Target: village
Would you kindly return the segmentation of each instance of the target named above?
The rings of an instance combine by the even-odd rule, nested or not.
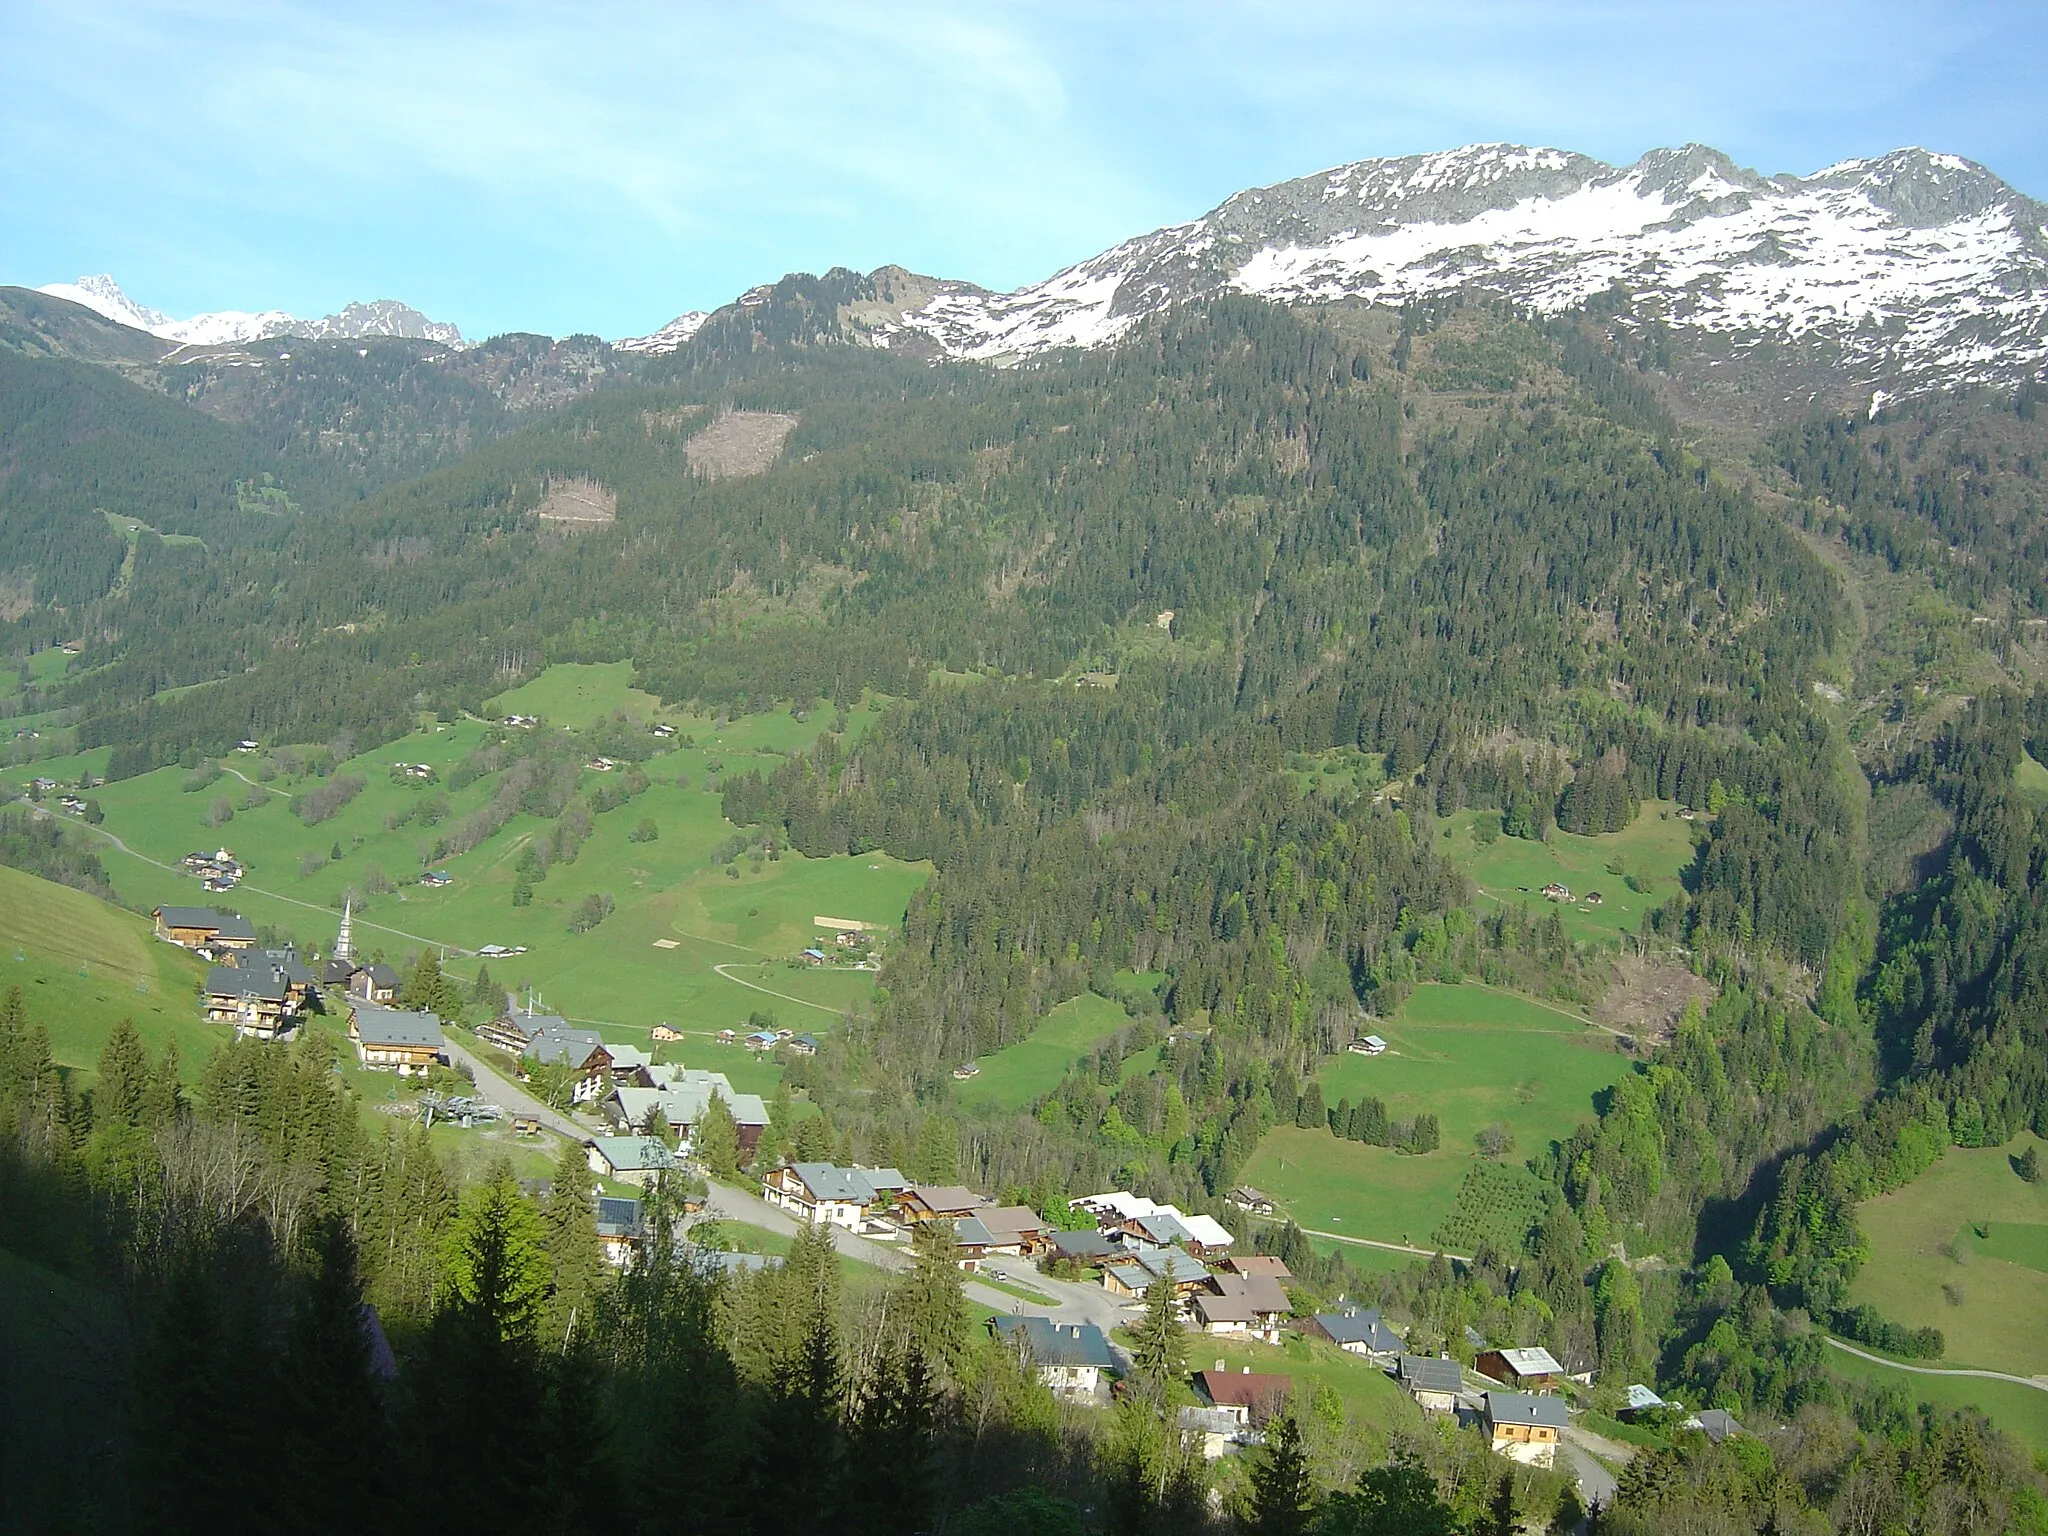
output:
[[[316,1012],[338,1021],[361,1069],[419,1078],[454,1065],[477,1091],[422,1094],[419,1112],[468,1125],[510,1119],[515,1134],[533,1138],[545,1129],[579,1141],[600,1184],[591,1219],[609,1262],[626,1269],[662,1240],[706,1266],[731,1270],[778,1264],[778,1257],[699,1246],[691,1227],[708,1213],[763,1213],[829,1230],[844,1255],[893,1268],[920,1238],[943,1233],[966,1280],[993,1308],[987,1327],[1014,1345],[1054,1396],[1070,1404],[1109,1404],[1132,1366],[1123,1338],[1162,1284],[1197,1357],[1206,1343],[1271,1351],[1274,1366],[1288,1364],[1290,1340],[1311,1340],[1387,1377],[1424,1416],[1479,1430],[1495,1454],[1530,1466],[1578,1470],[1591,1495],[1612,1490],[1603,1468],[1574,1442],[1574,1400],[1595,1382],[1591,1369],[1569,1369],[1545,1349],[1465,1333],[1463,1357],[1411,1350],[1403,1325],[1368,1306],[1317,1307],[1278,1255],[1253,1251],[1243,1236],[1280,1220],[1274,1200],[1249,1185],[1231,1189],[1223,1203],[1231,1223],[1120,1189],[1075,1199],[1053,1215],[960,1185],[917,1182],[895,1169],[780,1158],[743,1189],[707,1184],[709,1198],[685,1199],[675,1231],[652,1231],[643,1195],[665,1175],[706,1180],[698,1135],[716,1104],[731,1127],[741,1165],[753,1162],[772,1117],[761,1095],[736,1091],[724,1073],[664,1061],[557,1013],[510,1006],[473,1030],[475,1041],[512,1067],[513,1080],[492,1086],[493,1071],[452,1041],[435,1013],[398,1006],[403,977],[382,960],[356,960],[348,910],[327,959],[312,966],[291,947],[263,948],[247,920],[211,908],[160,906],[152,913],[157,937],[208,958],[204,1017],[253,1040],[284,1040]],[[1218,1360],[1187,1377],[1194,1402],[1176,1409],[1182,1437],[1211,1459],[1262,1443],[1262,1426],[1296,1391],[1293,1373]],[[819,1050],[817,1037],[778,1028],[718,1031],[718,1043],[801,1058]],[[1623,1415],[1677,1419],[1684,1411],[1641,1384],[1627,1386]],[[1729,1415],[1710,1409],[1681,1420],[1716,1441],[1741,1430]],[[832,941],[865,957],[868,936],[848,923]],[[1354,1053],[1380,1055],[1387,1042],[1371,1034],[1351,1043]],[[663,1024],[651,1031],[655,1043],[681,1042],[683,1034]],[[552,1084],[558,1108],[538,1102],[540,1080]]]

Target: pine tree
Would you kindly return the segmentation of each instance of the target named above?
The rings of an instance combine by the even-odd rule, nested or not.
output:
[[[1391,1126],[1384,1101],[1376,1097],[1369,1097],[1362,1102],[1360,1133],[1357,1139],[1372,1145],[1387,1146],[1391,1139]]]
[[[533,1340],[543,1321],[549,1286],[550,1261],[545,1242],[546,1229],[536,1208],[521,1196],[508,1168],[467,1191],[444,1249],[441,1280],[446,1305],[474,1312],[507,1340]]]
[[[956,1182],[959,1176],[957,1131],[951,1121],[940,1115],[932,1114],[926,1116],[921,1126],[909,1173],[918,1182],[928,1184],[948,1184]]]
[[[946,1222],[920,1223],[913,1239],[913,1264],[902,1285],[907,1348],[933,1380],[941,1384],[953,1381],[965,1343],[967,1311],[958,1245]]]
[[[166,1040],[162,1055],[151,1075],[145,1092],[140,1116],[141,1124],[152,1131],[175,1124],[182,1116],[186,1107],[179,1075],[180,1065],[177,1044],[174,1037]]]
[[[495,1010],[505,1007],[505,994],[492,978],[487,965],[481,965],[470,990],[470,1000],[473,1004]]]
[[[1311,1078],[1302,1091],[1295,1116],[1296,1128],[1313,1129],[1323,1126],[1326,1114],[1321,1086],[1317,1080]]]
[[[550,1266],[551,1290],[546,1336],[549,1347],[564,1347],[593,1328],[596,1302],[604,1286],[606,1267],[594,1222],[590,1196],[594,1180],[580,1144],[565,1139],[557,1159],[550,1188],[541,1212],[545,1243]]]
[[[344,1220],[329,1218],[317,1223],[310,1242],[317,1262],[296,1296],[277,1370],[278,1414],[276,1448],[280,1463],[278,1528],[292,1531],[350,1533],[379,1528],[388,1518],[384,1478],[390,1462],[382,1390],[372,1357],[354,1241]]]
[[[1520,1525],[1514,1495],[1514,1478],[1512,1473],[1500,1478],[1490,1502],[1485,1528],[1485,1536],[1518,1536]]]
[[[104,1127],[141,1127],[150,1087],[150,1066],[141,1040],[131,1019],[125,1016],[115,1024],[97,1060],[98,1080],[92,1099],[93,1122],[96,1129]]]
[[[1133,1381],[1156,1402],[1163,1402],[1172,1383],[1184,1373],[1187,1346],[1184,1327],[1180,1319],[1176,1286],[1167,1276],[1155,1277],[1144,1294],[1144,1312],[1132,1329]]]
[[[421,951],[400,989],[397,1000],[400,1008],[433,1012],[449,1020],[460,1015],[462,1004],[459,992],[443,974],[436,954],[431,948]]]
[[[702,1116],[692,1131],[692,1149],[712,1179],[729,1182],[738,1179],[740,1146],[737,1126],[730,1108],[721,1096],[714,1093],[709,1096]]]
[[[1315,1492],[1299,1422],[1291,1409],[1272,1416],[1266,1424],[1263,1444],[1249,1466],[1251,1497],[1247,1529],[1259,1536],[1304,1536],[1311,1526]]]
[[[832,1150],[832,1135],[830,1125],[822,1114],[813,1114],[798,1121],[793,1135],[790,1140],[792,1161],[811,1162],[828,1160]]]
[[[775,1459],[776,1475],[756,1508],[757,1528],[764,1532],[829,1530],[840,1495],[845,1468],[844,1421],[845,1378],[840,1356],[838,1260],[832,1237],[820,1223],[802,1227],[785,1260],[782,1278],[787,1327],[795,1334],[773,1374],[765,1431],[767,1445],[804,1447],[803,1456]]]

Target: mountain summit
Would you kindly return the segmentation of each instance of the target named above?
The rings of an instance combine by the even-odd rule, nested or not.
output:
[[[2007,381],[2036,372],[2048,353],[2048,211],[1969,160],[1914,148],[1831,166],[1808,177],[1758,175],[1705,145],[1653,150],[1626,168],[1562,150],[1487,143],[1428,155],[1363,161],[1234,196],[1200,219],[1140,236],[1033,285],[999,296],[958,288],[940,294],[875,337],[922,335],[950,355],[1006,361],[1063,346],[1102,347],[1157,310],[1231,290],[1295,304],[1358,298],[1395,303],[1461,289],[1498,293],[1548,313],[1620,286],[1639,316],[1678,331],[1714,336],[1738,353],[1771,343],[1816,346],[1860,378],[1917,384]]]
[[[221,310],[179,321],[133,301],[110,275],[81,276],[76,282],[44,285],[37,291],[79,304],[113,321],[183,345],[226,346],[263,338],[288,336],[315,339],[352,339],[374,336],[394,336],[433,341],[453,346],[464,345],[458,326],[436,321],[393,299],[351,303],[338,313],[315,320],[303,320],[284,311],[245,312]]]

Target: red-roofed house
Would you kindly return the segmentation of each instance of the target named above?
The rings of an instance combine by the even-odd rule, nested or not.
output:
[[[1222,1368],[1197,1372],[1195,1379],[1199,1393],[1210,1406],[1228,1413],[1243,1423],[1261,1422],[1283,1405],[1292,1392],[1292,1378],[1282,1375],[1251,1372],[1248,1367],[1236,1374]]]

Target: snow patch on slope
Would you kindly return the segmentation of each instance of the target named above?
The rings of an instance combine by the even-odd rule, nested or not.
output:
[[[394,299],[348,304],[341,312],[308,322],[281,310],[254,312],[219,310],[178,321],[132,300],[108,274],[81,277],[76,282],[44,285],[39,292],[82,305],[111,320],[180,344],[200,347],[237,345],[253,340],[289,336],[311,339],[354,339],[373,336],[394,336],[428,340],[459,347],[464,345],[458,326],[431,320]]]
[[[943,295],[901,320],[954,356],[1015,361],[1052,348],[1110,345],[1149,313],[1230,290],[1296,304],[1362,297],[1392,303],[1466,288],[1504,294],[1546,313],[1567,309],[1619,283],[1633,294],[1639,311],[1746,346],[1768,340],[1832,344],[1859,374],[1948,383],[2010,380],[2037,370],[2048,356],[2048,213],[1966,159],[1914,149],[1833,165],[1807,178],[1759,176],[1703,145],[1653,151],[1625,169],[1556,149],[1483,144],[1430,155],[1362,162],[1234,196],[1202,219],[1140,237],[1009,295]]]
[[[692,338],[711,317],[706,311],[688,311],[676,317],[648,335],[618,339],[610,344],[615,351],[656,355],[674,352]]]

